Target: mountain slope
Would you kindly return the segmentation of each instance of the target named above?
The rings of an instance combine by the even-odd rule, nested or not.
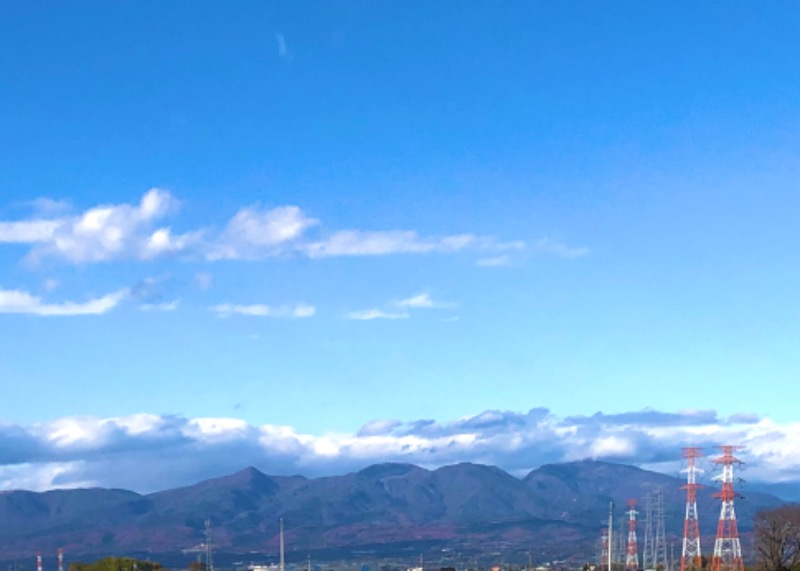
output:
[[[465,463],[429,470],[407,464],[378,464],[347,475],[319,478],[268,476],[251,467],[234,474],[175,489],[144,495],[122,490],[86,489],[36,493],[19,491],[0,493],[0,551],[7,557],[24,556],[39,550],[53,551],[60,546],[72,554],[173,553],[202,543],[205,518],[212,519],[215,547],[219,553],[275,552],[279,522],[285,520],[290,557],[293,551],[373,549],[380,553],[416,553],[427,548],[449,548],[464,553],[479,550],[534,550],[542,559],[572,553],[593,556],[600,529],[606,524],[609,500],[614,502],[619,517],[628,498],[643,498],[646,492],[659,488],[663,491],[667,517],[667,535],[679,536],[684,503],[679,479],[629,466],[590,461],[542,466],[520,480],[495,467]],[[742,531],[747,531],[756,510],[781,505],[777,497],[754,492],[736,505]],[[704,536],[709,540],[718,516],[718,502],[711,498],[712,489],[703,489],[698,500]]]

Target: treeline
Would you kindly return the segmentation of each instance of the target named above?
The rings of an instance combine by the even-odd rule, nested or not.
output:
[[[122,557],[109,557],[90,563],[75,562],[69,565],[68,571],[165,571],[160,563],[149,561],[145,561],[132,558]]]

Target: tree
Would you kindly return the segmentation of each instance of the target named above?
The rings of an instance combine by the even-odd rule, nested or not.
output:
[[[760,567],[765,571],[800,571],[800,506],[794,505],[787,505],[775,509],[761,511],[756,514],[755,521],[755,533],[756,549]]]

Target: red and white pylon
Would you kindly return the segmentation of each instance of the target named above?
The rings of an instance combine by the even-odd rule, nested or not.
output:
[[[722,468],[721,474],[715,478],[721,481],[721,491],[713,495],[722,501],[712,561],[712,571],[743,571],[744,567],[742,558],[741,547],[734,507],[734,500],[738,495],[734,489],[734,467],[743,463],[732,454],[741,446],[724,445],[719,447],[723,454],[713,461]]]
[[[601,569],[607,568],[607,564],[609,557],[609,547],[608,528],[603,528],[601,538],[601,547],[600,560],[598,568]]]
[[[638,556],[638,551],[636,531],[636,514],[638,513],[635,509],[636,500],[630,499],[628,501],[629,509],[628,513],[629,517],[628,522],[628,535],[626,555],[626,561],[625,565],[626,569],[634,571],[638,569],[639,565]]]
[[[703,487],[696,482],[697,474],[703,472],[696,465],[696,459],[703,456],[701,447],[687,447],[682,449],[682,457],[686,459],[687,467],[680,471],[687,474],[687,483],[680,488],[686,490],[686,504],[683,541],[680,567],[680,571],[688,571],[692,568],[698,569],[702,568],[702,560],[696,496],[698,489]]]

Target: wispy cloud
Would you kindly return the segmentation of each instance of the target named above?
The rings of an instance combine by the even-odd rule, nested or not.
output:
[[[389,312],[376,308],[373,308],[364,310],[349,312],[347,318],[353,320],[360,320],[364,321],[380,319],[396,320],[399,319],[407,319],[410,315],[405,312]]]
[[[278,54],[280,58],[286,60],[291,59],[291,55],[288,49],[284,35],[280,33],[276,33],[275,38],[277,45]]]
[[[563,243],[546,238],[538,239],[534,244],[534,249],[540,252],[549,253],[558,256],[568,258],[574,258],[584,256],[589,254],[589,249],[585,247],[577,247],[569,246]]]
[[[208,290],[211,286],[213,281],[213,277],[210,273],[204,272],[198,272],[195,276],[195,281],[198,287],[202,290]]]
[[[475,242],[476,237],[470,234],[463,234],[446,236],[439,238],[426,238],[419,236],[417,232],[400,230],[392,231],[373,231],[345,230],[334,233],[325,240],[309,243],[303,247],[310,258],[317,258],[337,256],[375,256],[379,255],[440,252],[454,252],[462,250]]]
[[[63,316],[96,315],[103,314],[117,307],[128,295],[128,289],[117,291],[98,298],[94,298],[83,302],[74,302],[70,301],[58,303],[47,303],[40,298],[22,290],[0,290],[0,313],[13,314],[26,314],[42,316]]]
[[[456,307],[456,304],[449,302],[444,302],[432,299],[431,295],[427,292],[423,292],[399,301],[395,305],[401,308],[415,308],[413,309],[426,308],[430,309],[439,308],[452,308]]]
[[[497,256],[484,258],[481,258],[476,261],[476,265],[483,267],[506,267],[512,265],[512,258],[508,255],[504,254],[504,255]]]
[[[9,244],[32,244],[48,242],[52,240],[60,222],[52,220],[30,220],[28,221],[6,222],[0,222],[0,244],[4,243]]]
[[[388,304],[386,304],[394,310],[387,310],[379,308],[373,308],[351,312],[347,315],[348,319],[368,321],[366,320],[386,319],[390,320],[407,319],[411,316],[409,310],[421,309],[448,308],[455,308],[456,304],[434,300],[428,292],[423,292]]]
[[[175,311],[179,308],[180,300],[176,299],[168,302],[152,303],[146,303],[142,304],[139,308],[143,311],[153,311],[170,312]]]
[[[795,481],[800,480],[800,422],[780,423],[765,417],[721,417],[712,411],[670,413],[648,410],[615,415],[598,414],[585,417],[558,417],[545,408],[534,408],[527,412],[492,410],[450,421],[378,419],[368,422],[354,434],[309,434],[289,425],[253,425],[236,418],[188,418],[150,414],[108,418],[70,417],[33,425],[0,424],[0,482],[6,487],[29,487],[37,489],[86,485],[119,486],[144,491],[189,483],[254,465],[270,473],[316,475],[341,473],[384,461],[410,462],[430,467],[464,461],[494,464],[519,475],[542,464],[591,458],[625,462],[675,474],[679,466],[679,449],[686,445],[711,447],[721,443],[741,443],[750,481]],[[130,468],[147,464],[147,471]]]
[[[213,306],[210,309],[220,317],[228,317],[234,315],[261,317],[292,318],[303,318],[315,316],[316,310],[314,306],[306,304],[298,304],[291,306],[285,305],[276,307],[262,304],[249,304],[251,305],[225,303]]]

